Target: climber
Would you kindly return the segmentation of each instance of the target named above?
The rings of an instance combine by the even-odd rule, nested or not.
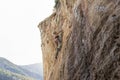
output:
[[[59,33],[55,32],[53,32],[54,39],[56,46],[56,51],[55,58],[57,59],[58,54],[61,49],[62,45],[62,35],[61,30]]]

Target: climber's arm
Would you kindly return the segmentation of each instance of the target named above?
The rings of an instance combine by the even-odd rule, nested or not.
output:
[[[60,34],[64,33],[63,32],[63,30],[61,30],[57,33]]]

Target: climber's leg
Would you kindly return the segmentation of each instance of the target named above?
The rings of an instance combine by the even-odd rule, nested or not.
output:
[[[58,54],[60,50],[60,47],[58,47],[56,51],[55,58],[57,59]]]
[[[57,48],[55,56],[56,60],[59,52],[59,48]]]

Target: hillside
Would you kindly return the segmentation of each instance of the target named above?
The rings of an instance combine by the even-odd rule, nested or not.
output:
[[[34,79],[29,77],[19,74],[11,72],[11,71],[0,69],[0,80],[36,80]]]
[[[30,69],[26,69],[20,66],[14,64],[7,60],[7,59],[0,57],[0,68],[3,72],[3,69],[5,71],[9,71],[7,72],[14,74],[12,73],[16,74],[28,77],[31,77],[35,79],[36,80],[42,80],[42,76],[40,74],[36,73],[33,73],[36,71],[32,71],[32,72],[28,70]]]
[[[41,37],[42,41],[41,42],[43,56],[44,72],[44,80],[120,80],[120,0],[55,0],[56,4],[54,7],[55,8],[53,14],[51,15],[43,21],[38,25],[39,28],[41,33]]]
[[[4,58],[0,57],[0,68],[6,70],[16,73],[24,75],[28,75],[23,71],[25,70],[20,67],[16,65]]]

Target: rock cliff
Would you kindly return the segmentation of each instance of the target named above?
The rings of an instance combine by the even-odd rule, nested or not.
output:
[[[41,33],[42,43],[42,48],[44,67],[44,80],[120,80],[120,0],[58,0],[55,6],[55,10],[51,16],[47,18],[39,24],[39,28]]]

